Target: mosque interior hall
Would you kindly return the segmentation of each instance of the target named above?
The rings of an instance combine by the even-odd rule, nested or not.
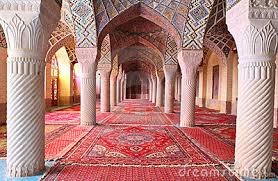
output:
[[[0,181],[160,181],[237,181],[278,180],[278,73],[276,69],[278,62],[278,0],[272,0],[46,0],[0,0]]]

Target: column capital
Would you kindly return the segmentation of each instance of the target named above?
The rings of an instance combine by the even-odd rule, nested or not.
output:
[[[228,28],[231,33],[235,39],[238,50],[240,61],[244,59],[245,62],[257,62],[263,60],[269,59],[269,61],[274,61],[277,50],[277,46],[278,18],[278,11],[277,2],[272,1],[248,0],[242,0],[227,12],[227,22]]]
[[[90,75],[95,73],[96,65],[97,48],[76,48],[76,55],[77,59],[80,64],[82,77],[87,78],[93,77],[93,75]]]
[[[29,1],[25,0],[12,1],[0,0],[0,23],[2,26],[6,37],[8,49],[8,53],[9,57],[19,57],[37,59],[42,61],[45,57],[47,50],[48,46],[47,42],[51,33],[55,29],[60,18],[60,7],[53,1],[45,3],[40,0]]]
[[[202,60],[203,56],[203,50],[181,50],[178,54],[178,59],[180,67],[181,67],[182,75],[194,75],[197,70],[198,67]]]

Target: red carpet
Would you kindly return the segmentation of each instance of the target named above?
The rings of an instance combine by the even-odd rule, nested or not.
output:
[[[197,128],[182,128],[182,130],[186,135],[190,137],[197,142],[194,142],[201,147],[202,147],[208,151],[213,154],[219,159],[223,161],[233,161],[234,157],[234,147],[226,143],[224,143],[224,141],[213,135],[208,133],[208,132],[201,128],[195,127]]]
[[[202,152],[185,137],[181,133],[179,130],[173,127],[138,127],[100,126],[95,128],[75,147],[64,156],[65,158],[62,162],[93,164],[143,165],[161,165],[194,164],[212,163],[213,161],[206,155]]]
[[[78,112],[66,112],[56,111],[58,112],[54,112],[46,113],[45,116],[45,123],[48,124],[79,124],[80,120],[80,113]]]
[[[193,166],[188,168],[178,167],[170,168],[172,167],[161,167],[163,168],[155,167],[131,167],[99,166],[88,166],[70,165],[72,166],[57,165],[52,170],[52,172],[45,177],[44,180],[49,181],[58,180],[73,181],[198,181],[202,180],[213,181],[218,181],[237,180],[237,178],[233,176],[233,174],[221,166]]]
[[[62,109],[58,111],[72,111],[75,112],[73,111],[79,112],[80,110],[80,106],[73,106],[73,107]]]
[[[65,131],[54,139],[50,140],[46,140],[45,151],[46,159],[50,160],[59,158],[60,157],[74,145],[78,141],[89,132],[92,128],[93,127],[75,126],[70,126],[70,128]]]
[[[164,114],[160,113],[153,113],[143,112],[140,112],[136,113],[121,113],[113,114],[113,116],[106,121],[105,124],[118,124],[127,125],[131,124],[136,125],[171,125],[173,124]]]
[[[235,124],[236,122],[236,116],[222,114],[212,113],[198,113],[196,110],[195,119],[195,124],[198,125],[216,125],[231,124]],[[171,113],[173,114],[166,114],[171,121],[176,125],[179,125],[180,123],[180,115],[176,113]]]
[[[137,106],[129,106],[131,107],[126,107],[125,106],[124,111],[128,113],[137,112],[160,112],[159,108],[155,107],[151,107],[145,106],[147,107]]]

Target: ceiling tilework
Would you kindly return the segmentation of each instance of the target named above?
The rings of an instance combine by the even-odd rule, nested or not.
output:
[[[97,43],[97,38],[95,20],[95,16],[93,6],[91,0],[68,0],[69,3],[71,8],[72,19],[74,20],[75,33],[76,35],[77,47],[95,47]]]
[[[206,39],[204,44],[218,54],[221,58],[226,59],[227,59],[231,49],[235,47],[235,42],[232,36],[229,32],[226,23],[226,0],[216,0],[212,8],[210,16],[208,21],[205,38]]]
[[[50,45],[52,46],[54,45],[59,41],[65,37],[73,33],[71,31],[70,29],[64,22],[60,21],[59,23],[58,21],[58,25],[57,28],[53,31],[49,40]]]
[[[73,63],[77,63],[78,62],[77,59],[75,52],[75,47],[65,47],[69,58],[72,64]]]
[[[209,15],[212,4],[213,4],[211,0],[192,0],[190,5],[190,9],[188,15],[188,24],[187,22],[184,29],[183,40],[183,48],[188,49],[202,49],[203,47],[203,43],[205,30]]]
[[[74,26],[74,22],[72,16],[70,5],[68,1],[66,0],[64,0],[62,5],[61,12],[61,21],[68,25],[72,32],[73,34],[75,31]]]
[[[167,46],[165,54],[165,65],[177,65],[178,63],[177,55],[178,53],[177,45],[174,39],[170,36],[168,36],[167,40],[167,44],[166,44]]]
[[[186,22],[188,13],[188,8],[190,1],[188,0],[139,0],[141,1],[135,0],[94,0],[95,9],[96,15],[96,20],[98,28],[97,31],[98,33],[102,31],[102,30],[109,22],[111,20],[115,17],[120,13],[127,9],[131,6],[140,2],[155,10],[158,13],[168,20],[176,29],[179,33],[182,36]]]
[[[108,34],[104,39],[102,43],[101,50],[101,56],[99,62],[99,64],[111,64],[111,53],[110,38]]]
[[[118,31],[114,31],[113,34],[116,40],[118,40],[114,43],[116,43],[120,46],[121,43],[125,43],[125,41],[131,38],[135,38],[135,39],[139,37],[144,39],[150,42],[151,43],[158,49],[162,52],[164,52],[166,48],[165,45],[167,39],[165,37],[165,32],[161,31],[151,32],[152,33],[147,32],[141,33],[132,32],[117,30]]]
[[[155,70],[154,66],[151,65],[153,64],[149,64],[144,61],[135,61],[137,62],[132,61],[128,61],[123,64],[123,69],[126,73],[129,72],[134,71],[132,72],[137,71],[145,72],[151,74],[155,74]]]
[[[239,0],[227,0],[227,11],[228,11],[232,8],[238,3],[241,1]]]
[[[163,70],[163,62],[159,56],[151,49],[144,46],[140,44],[136,45],[134,45],[124,49],[119,53],[119,64],[121,64],[127,61],[133,60],[134,61],[143,60],[154,65],[158,71],[161,70]]]

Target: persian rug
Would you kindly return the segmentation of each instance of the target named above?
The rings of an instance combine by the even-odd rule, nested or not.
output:
[[[167,165],[194,164],[215,163],[211,159],[188,139],[184,135],[181,131],[174,127],[143,127],[135,126],[137,127],[114,126],[97,126],[73,147],[69,152],[65,154],[61,160],[62,163],[74,163],[91,164],[138,165]]]
[[[121,113],[113,114],[105,123],[105,124],[122,125],[172,125],[173,123],[162,113],[157,113],[141,112],[137,112],[135,113]]]
[[[165,114],[169,119],[172,123],[173,122],[174,125],[180,125],[180,115],[176,113],[172,113],[168,114],[170,113],[165,113]]]
[[[46,132],[45,130],[45,144],[51,143],[54,140],[58,138],[67,132],[75,127],[75,125],[46,125],[45,128]]]
[[[68,151],[73,146],[83,137],[92,129],[92,127],[82,126],[78,126],[68,125],[69,129],[68,129],[58,136],[55,137],[55,139],[46,139],[45,151],[46,159],[49,160],[54,160],[60,157]]]
[[[199,127],[194,127],[196,128],[181,128],[181,129],[185,134],[187,136],[196,141],[193,142],[201,148],[203,148],[218,158],[219,160],[229,162],[234,160],[234,146],[231,145],[225,142],[221,138],[214,136],[216,135],[211,134],[203,129]]]
[[[97,123],[101,123],[104,122],[113,115],[111,112],[103,113],[97,112],[96,119]]]
[[[234,147],[235,143],[236,131],[235,125],[205,125],[207,126],[203,126],[203,128],[212,134],[213,134],[218,137],[224,140],[231,145],[233,145]]]
[[[234,181],[238,180],[233,174],[221,165],[210,166],[202,166],[180,167],[136,167],[128,166],[130,167],[116,166],[93,166],[71,165],[64,165],[58,164],[41,180],[50,181],[68,180],[81,181],[108,181],[112,180],[125,181],[165,181],[167,180],[172,181],[176,180],[177,181],[198,181],[202,180],[213,181],[225,181],[229,180]]]
[[[236,122],[236,116],[231,115],[227,115],[218,113],[214,113],[210,112],[212,113],[197,113],[195,114],[196,124],[235,124]]]
[[[80,113],[78,112],[61,112],[58,111],[54,112],[50,112],[45,114],[45,123],[48,124],[79,124],[80,122]]]
[[[200,125],[212,125],[235,124],[236,122],[236,116],[220,114],[200,113],[195,112],[195,124]],[[180,121],[180,115],[176,113],[172,113],[170,114],[166,114],[167,116],[175,125],[179,125]]]
[[[122,110],[126,113],[142,112],[160,112],[159,108],[151,106],[131,106],[129,107],[124,107],[124,110]]]

